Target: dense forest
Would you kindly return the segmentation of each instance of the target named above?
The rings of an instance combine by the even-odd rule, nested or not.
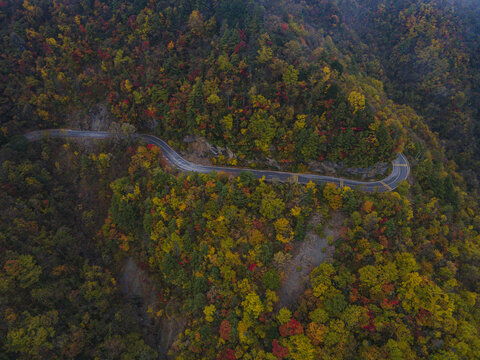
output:
[[[462,170],[471,187],[478,188],[479,183],[478,174],[480,151],[480,55],[480,7],[478,1],[436,1],[372,1],[366,6],[347,1],[343,6],[346,15],[345,20],[374,54],[365,64],[365,71],[382,80],[389,95],[393,99],[412,107],[421,115],[432,130],[438,132],[439,136],[446,148],[448,156],[456,161]]]
[[[235,1],[214,5],[208,3],[193,5],[187,1],[179,2],[173,7],[161,2],[115,2],[110,5],[100,2],[56,3],[45,1],[38,4],[12,2],[4,11],[4,16],[12,21],[4,29],[2,66],[5,101],[2,105],[2,117],[6,118],[4,137],[30,127],[55,127],[73,122],[74,116],[81,117],[100,102],[107,108],[111,121],[130,123],[140,130],[148,130],[167,138],[180,142],[188,133],[203,136],[217,144],[231,147],[240,161],[258,156],[271,157],[288,166],[297,166],[303,161],[328,159],[357,166],[364,166],[393,158],[393,154],[400,151],[405,140],[400,119],[385,112],[380,97],[384,97],[380,82],[373,79],[360,79],[343,73],[345,67],[332,49],[335,44],[321,36],[321,29],[309,28],[290,15],[268,15],[264,7],[254,2]]]
[[[480,165],[480,7],[474,1],[250,0],[63,0],[0,1],[0,281],[0,359],[263,359],[267,360],[366,359],[480,359],[480,222],[478,169]],[[157,135],[183,154],[193,153],[191,141],[201,141],[231,154],[213,156],[206,161],[232,166],[267,167],[300,172],[308,171],[312,164],[341,164],[356,169],[390,162],[400,152],[409,159],[412,174],[393,191],[369,193],[332,184],[269,183],[246,172],[236,178],[223,173],[183,173],[167,162],[159,148],[128,136],[137,131]],[[22,135],[33,129],[63,128],[109,130],[119,135],[104,141],[43,139],[29,143]]]

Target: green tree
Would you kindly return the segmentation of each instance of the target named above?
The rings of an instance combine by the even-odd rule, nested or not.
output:
[[[270,220],[277,218],[281,215],[285,208],[284,202],[280,199],[276,198],[274,192],[270,192],[265,194],[261,201],[260,212],[264,217]]]

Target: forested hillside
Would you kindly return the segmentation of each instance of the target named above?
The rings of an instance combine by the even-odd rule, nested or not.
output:
[[[318,1],[266,0],[90,1],[0,0],[0,216],[0,359],[261,359],[268,360],[365,359],[417,359],[452,360],[480,359],[480,210],[478,205],[479,127],[479,9],[474,2],[323,0]],[[340,164],[357,169],[390,162],[401,151],[409,160],[412,174],[393,191],[368,193],[332,184],[269,183],[246,172],[237,177],[220,174],[182,173],[166,161],[158,147],[128,137],[134,131],[155,134],[185,153],[192,151],[191,138],[229,150],[233,156],[213,159],[231,166],[263,166],[274,163],[284,170],[303,172],[313,163]],[[109,130],[119,135],[103,141],[46,139],[30,143],[22,136],[26,131],[62,127]]]
[[[422,115],[433,131],[437,131],[447,150],[449,156],[459,164],[472,187],[478,187],[478,169],[480,165],[480,67],[480,7],[477,1],[434,1],[375,1],[356,4],[346,0],[342,8],[346,17],[346,23],[353,28],[372,54],[365,71],[383,80],[388,94],[395,100],[413,107],[418,113]]]
[[[3,27],[2,87],[5,95],[1,110],[5,119],[4,136],[17,133],[31,127],[51,127],[68,124],[74,116],[80,117],[100,102],[106,103],[112,121],[132,123],[140,130],[148,130],[178,142],[187,134],[202,135],[216,144],[229,146],[237,155],[239,159],[270,156],[287,165],[312,160],[326,159],[358,166],[365,166],[392,159],[395,151],[400,152],[404,140],[401,121],[384,110],[384,95],[380,83],[373,79],[363,78],[344,72],[343,60],[329,37],[324,36],[321,29],[305,26],[301,19],[288,14],[288,8],[279,7],[279,14],[272,14],[256,2],[221,2],[214,6],[207,2],[194,6],[188,1],[177,2],[171,7],[168,2],[51,2],[21,3],[12,1],[2,8],[6,23]]]

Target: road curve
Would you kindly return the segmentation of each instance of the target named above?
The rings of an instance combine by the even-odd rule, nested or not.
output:
[[[189,172],[208,173],[213,171],[220,172],[224,172],[231,175],[238,175],[243,172],[251,172],[255,178],[259,179],[264,177],[266,181],[278,181],[283,182],[294,181],[300,183],[305,184],[311,181],[318,183],[334,183],[338,186],[342,187],[347,186],[369,192],[380,192],[391,191],[395,189],[401,181],[407,179],[411,170],[408,162],[403,154],[399,154],[392,164],[392,171],[384,180],[366,182],[334,177],[303,173],[294,173],[266,170],[251,169],[201,165],[190,162],[183,158],[164,141],[159,138],[152,135],[142,134],[135,134],[134,137],[159,147],[162,151],[166,159],[172,164],[184,172]],[[113,136],[113,133],[102,131],[88,131],[64,129],[51,129],[47,130],[35,131],[23,135],[30,141],[38,140],[44,137],[65,138],[83,138],[104,139]]]

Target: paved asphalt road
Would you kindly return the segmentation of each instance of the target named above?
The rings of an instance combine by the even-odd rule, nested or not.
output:
[[[185,160],[164,141],[152,135],[138,134],[135,137],[159,147],[162,151],[164,156],[169,162],[185,172],[191,172],[208,173],[213,171],[222,172],[233,175],[239,175],[241,172],[248,171],[252,173],[254,177],[259,179],[263,177],[268,181],[278,181],[282,182],[295,181],[299,183],[305,184],[311,181],[319,183],[331,182],[341,187],[347,186],[369,192],[378,192],[391,191],[396,188],[401,181],[407,179],[410,172],[410,168],[408,162],[403,154],[398,154],[397,158],[393,161],[393,169],[389,176],[382,180],[368,182],[304,173],[294,173],[264,170],[199,165]],[[112,133],[100,131],[87,131],[63,129],[51,129],[49,130],[35,131],[25,134],[26,138],[31,141],[37,140],[46,136],[58,138],[86,138],[103,139],[112,136]]]

